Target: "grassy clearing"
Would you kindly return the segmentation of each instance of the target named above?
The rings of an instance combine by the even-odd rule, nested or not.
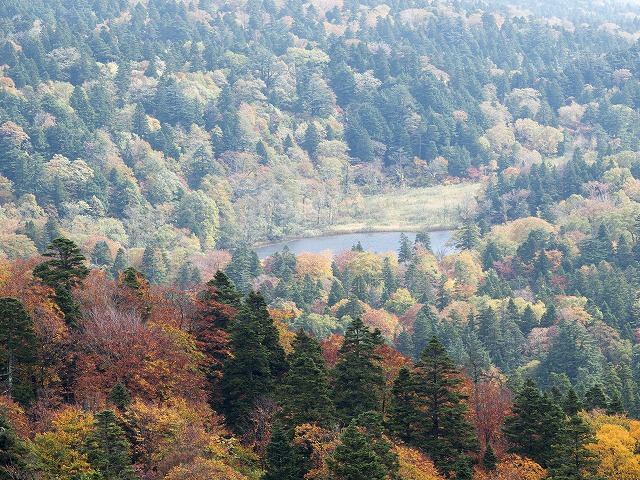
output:
[[[458,226],[460,212],[473,204],[474,198],[481,186],[480,182],[452,185],[441,185],[424,188],[408,188],[387,193],[364,197],[364,204],[360,211],[340,218],[336,225],[329,227],[329,231],[337,233],[344,233],[369,230],[376,231],[418,230],[426,227],[431,230],[449,229]]]

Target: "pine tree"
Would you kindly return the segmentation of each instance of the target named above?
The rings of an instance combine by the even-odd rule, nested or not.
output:
[[[329,470],[335,474],[337,479],[344,480],[384,480],[388,478],[389,472],[382,459],[377,455],[372,446],[367,435],[358,430],[355,424],[350,424],[342,433],[340,437],[340,442],[336,447],[332,457],[327,460]]]
[[[312,120],[307,128],[302,146],[308,153],[311,158],[315,160],[316,158],[316,153],[321,140],[321,138],[317,128],[314,122]]]
[[[132,466],[129,442],[125,439],[123,431],[117,422],[117,418],[112,410],[105,410],[95,414],[95,429],[86,439],[85,448],[90,464],[94,469],[99,470],[104,480],[135,480],[135,474]]]
[[[584,395],[585,405],[586,410],[589,411],[596,409],[603,409],[607,407],[607,400],[605,395],[600,384],[595,384],[586,391]]]
[[[128,391],[125,386],[122,382],[118,380],[111,390],[109,394],[109,399],[119,410],[123,410],[125,407],[131,403],[131,397]]]
[[[270,440],[266,450],[265,461],[265,473],[261,476],[261,480],[303,480],[305,472],[305,463],[299,452],[292,446],[285,429],[281,425],[277,424],[272,427]]]
[[[544,467],[548,467],[556,455],[555,446],[561,443],[564,430],[564,412],[546,394],[542,394],[536,387],[532,380],[527,379],[521,389],[517,392],[512,409],[512,414],[505,418],[503,430],[505,437],[512,445],[510,451],[530,458]]]
[[[482,457],[482,464],[486,469],[494,472],[497,468],[498,459],[495,453],[491,444],[487,444],[487,447]]]
[[[416,363],[417,373],[417,393],[423,400],[428,409],[423,415],[423,430],[425,437],[421,445],[432,458],[437,467],[446,472],[450,472],[459,456],[466,452],[474,452],[478,450],[477,440],[472,426],[465,418],[468,407],[464,402],[467,398],[459,392],[462,381],[461,376],[454,363],[447,355],[444,347],[434,335]]]
[[[112,266],[110,272],[112,278],[118,278],[120,272],[126,269],[127,265],[126,254],[123,248],[119,248],[117,252]]]
[[[35,397],[34,383],[33,379],[35,375],[34,368],[37,364],[36,353],[39,345],[33,327],[33,322],[21,301],[10,297],[1,297],[0,304],[0,384],[6,386],[1,391],[8,393],[10,397],[24,405]]]
[[[380,390],[384,383],[381,366],[377,363],[379,358],[374,349],[383,343],[379,330],[370,331],[369,327],[365,326],[359,317],[352,321],[345,333],[343,344],[339,352],[339,360],[331,373],[334,404],[339,418],[345,423],[367,411],[376,411],[379,407]]]
[[[284,379],[278,396],[281,409],[278,414],[286,428],[290,429],[306,423],[313,424],[328,428],[332,425],[336,413],[329,392],[327,374],[321,349],[317,341],[312,337],[301,330],[296,333],[293,343],[293,352],[289,355],[288,360],[290,367],[288,374]]]
[[[33,269],[33,275],[41,279],[44,284],[54,289],[53,299],[64,314],[67,324],[74,326],[81,315],[78,308],[72,297],[72,288],[80,285],[83,279],[87,277],[89,271],[85,264],[85,258],[74,242],[65,238],[58,238],[47,246],[48,251],[42,255],[51,259],[41,263]]]

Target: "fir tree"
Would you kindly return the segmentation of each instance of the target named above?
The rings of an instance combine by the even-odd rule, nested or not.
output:
[[[266,450],[265,461],[265,473],[261,476],[261,480],[303,480],[305,472],[305,463],[299,452],[293,447],[285,430],[281,425],[277,424],[272,427],[270,440]]]
[[[401,233],[400,238],[400,244],[398,256],[398,260],[400,263],[407,262],[411,260],[413,254],[413,250],[410,242],[406,234]]]
[[[521,389],[517,392],[512,409],[512,414],[505,418],[503,430],[505,437],[512,445],[510,451],[530,458],[546,468],[550,465],[556,454],[554,447],[561,443],[563,434],[564,414],[560,408],[546,394],[542,394],[536,387],[532,380],[527,379]]]
[[[391,430],[409,443],[422,449],[433,459],[436,466],[444,473],[448,475],[455,471],[457,461],[467,453],[478,451],[478,445],[472,425],[465,418],[468,407],[464,402],[466,398],[460,391],[462,378],[454,363],[447,355],[444,347],[434,335],[415,365],[417,370],[409,374],[405,371],[399,381],[394,386],[395,392],[390,417]]]
[[[313,424],[328,428],[332,425],[336,413],[330,396],[326,370],[321,349],[317,341],[309,335],[300,330],[296,334],[293,343],[293,352],[289,355],[288,360],[290,367],[288,374],[284,379],[278,396],[281,409],[278,414],[286,428],[290,429],[306,423]]]
[[[122,382],[118,380],[111,390],[109,394],[109,399],[119,410],[123,410],[125,407],[131,403],[131,397],[128,391],[125,386]]]
[[[95,430],[86,438],[85,449],[90,463],[93,468],[99,471],[105,480],[132,480],[136,477],[131,462],[130,447],[129,442],[125,439],[123,430],[119,426],[113,410],[105,410],[95,414]]]
[[[374,349],[383,343],[381,335],[377,329],[372,332],[358,316],[349,326],[345,334],[343,344],[339,352],[339,360],[331,374],[334,404],[339,418],[346,423],[366,411],[376,411],[379,407],[380,390],[384,382],[381,366],[377,363],[379,358]]]
[[[118,278],[120,272],[126,269],[127,265],[126,254],[123,248],[119,248],[117,252],[112,266],[110,272],[112,278]]]
[[[263,299],[259,294],[251,293],[236,315],[230,327],[232,354],[224,364],[220,386],[223,397],[222,409],[226,416],[227,424],[237,432],[244,432],[248,425],[249,414],[259,399],[274,395],[276,380],[282,376],[287,368],[284,351],[279,342],[279,334],[267,310]]]
[[[66,322],[70,325],[75,325],[80,316],[79,309],[72,296],[72,289],[81,284],[82,280],[87,277],[89,271],[85,264],[85,257],[73,241],[63,238],[58,238],[47,247],[48,251],[42,255],[51,259],[41,263],[33,269],[33,275],[41,279],[44,284],[54,289],[53,299],[65,315]]]
[[[334,279],[332,283],[331,288],[328,295],[327,306],[332,307],[342,299],[346,298],[346,294],[342,285],[337,279]]]
[[[21,301],[10,297],[1,297],[0,302],[0,385],[7,387],[2,389],[2,393],[8,393],[11,398],[23,404],[27,403],[35,397],[34,383],[35,369],[37,362],[36,352],[39,346],[33,327],[33,322]]]
[[[104,241],[96,243],[91,256],[93,263],[100,266],[108,266],[112,265],[113,259],[108,244]]]
[[[486,449],[482,457],[482,464],[486,469],[494,472],[497,468],[498,459],[495,453],[491,444],[487,444]]]
[[[340,437],[340,442],[336,447],[332,457],[327,460],[329,470],[335,474],[337,479],[344,480],[384,480],[388,478],[389,471],[381,458],[377,455],[372,446],[367,435],[359,431],[355,424],[350,424],[342,433]]]

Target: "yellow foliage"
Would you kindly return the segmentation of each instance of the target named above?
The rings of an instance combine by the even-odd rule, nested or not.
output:
[[[524,218],[518,219],[505,225],[500,225],[492,227],[492,233],[497,237],[504,237],[518,244],[522,243],[527,237],[530,231],[539,229],[544,230],[550,233],[554,232],[554,227],[548,222],[542,219],[535,217],[528,217]]]
[[[535,462],[527,458],[522,458],[516,455],[509,455],[499,462],[495,472],[488,472],[481,469],[477,469],[473,479],[480,480],[541,480],[546,477],[546,473],[545,469]]]
[[[396,445],[393,450],[398,456],[400,466],[399,473],[401,480],[440,480],[444,478],[439,474],[432,461],[432,460],[417,450],[404,446]]]
[[[598,467],[598,473],[608,479],[614,480],[636,480],[640,478],[640,456],[637,447],[640,442],[640,421],[621,417],[613,417],[596,413],[588,417],[592,426],[596,426],[596,443],[587,445],[588,449],[598,456],[600,463]]]
[[[296,256],[296,263],[295,267],[296,273],[301,279],[307,274],[315,281],[324,279],[329,277],[332,275],[331,264],[331,255],[329,251],[319,254],[308,252],[302,253]]]
[[[88,474],[93,472],[88,461],[86,454],[82,452],[86,438],[93,429],[94,421],[92,414],[73,407],[66,407],[63,411],[57,412],[52,421],[53,430],[43,433],[37,433],[33,441],[33,451],[39,470],[45,474],[46,478],[67,479],[75,478],[83,473]]]
[[[196,458],[194,461],[187,464],[182,464],[173,468],[164,478],[167,480],[209,480],[213,479],[220,480],[244,480],[248,478],[224,463],[218,460],[210,460],[202,458]]]

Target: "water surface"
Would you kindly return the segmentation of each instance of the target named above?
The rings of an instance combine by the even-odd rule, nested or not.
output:
[[[320,253],[327,250],[333,253],[353,248],[351,247],[359,242],[365,250],[380,253],[391,251],[398,251],[400,244],[400,235],[404,233],[413,244],[417,232],[365,232],[365,233],[336,234],[288,241],[261,247],[254,249],[258,255],[262,259],[282,250],[287,245],[293,254],[304,252]],[[454,233],[450,230],[430,232],[432,248],[434,252],[449,253],[455,249],[444,245]]]

